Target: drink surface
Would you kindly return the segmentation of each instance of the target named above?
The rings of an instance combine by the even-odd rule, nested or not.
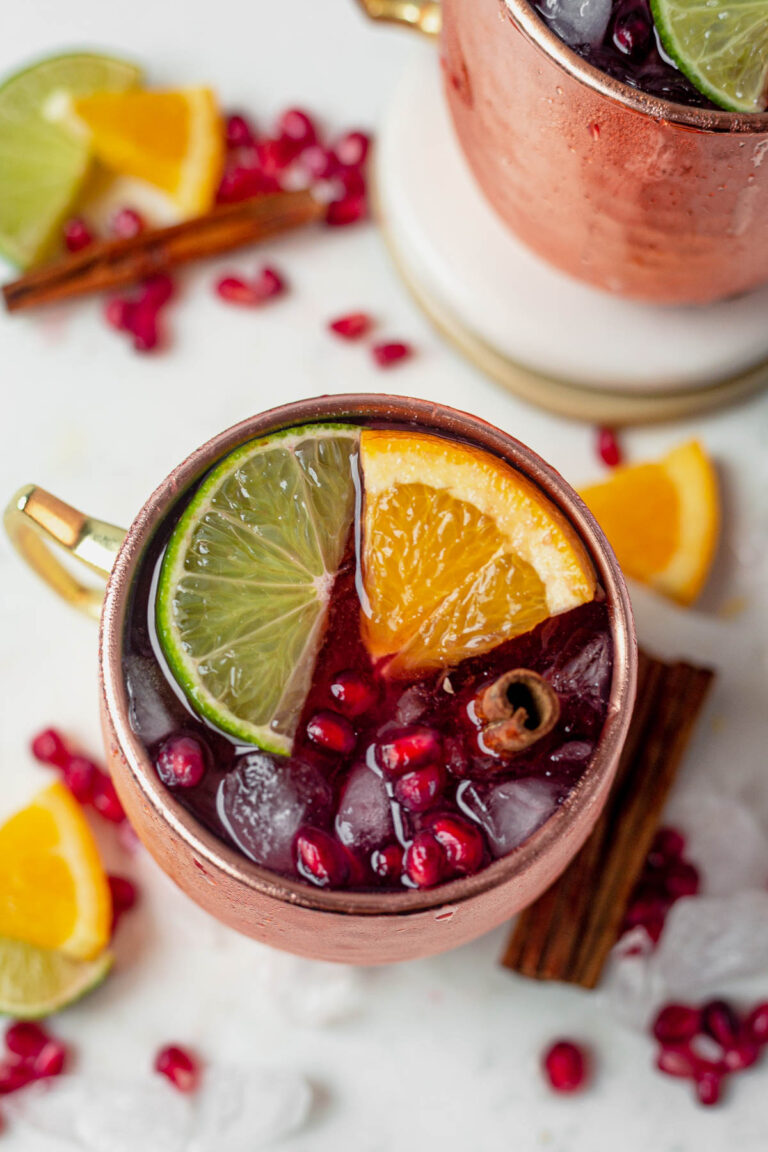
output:
[[[138,572],[126,626],[124,668],[132,725],[153,759],[161,779],[204,826],[262,866],[318,885],[375,891],[431,886],[478,870],[522,844],[558,809],[588,767],[604,724],[611,681],[612,652],[607,608],[600,588],[590,583],[578,592],[575,606],[550,614],[531,564],[516,556],[501,569],[488,515],[481,523],[465,503],[456,513],[439,483],[435,461],[467,460],[478,469],[513,471],[481,450],[409,429],[365,429],[361,451],[348,459],[357,498],[324,609],[320,638],[298,679],[305,687],[290,728],[281,720],[286,753],[266,749],[260,728],[252,745],[202,716],[169,668],[157,629],[158,588],[169,545],[207,479],[177,507],[153,539]],[[408,583],[414,537],[441,525],[456,582],[463,563],[472,592],[461,619],[469,630],[457,648],[457,613],[448,596],[431,611],[429,628],[403,642],[406,618],[437,593],[434,584],[441,567],[441,546],[430,542],[429,572]],[[526,627],[525,603],[515,609],[522,624],[504,623],[508,638],[488,639],[487,624],[494,610],[487,587],[500,578],[506,579],[510,599],[532,597],[537,609]],[[406,496],[423,512],[421,522],[390,522]],[[494,558],[477,581],[472,562],[491,538]],[[419,452],[431,455],[430,484],[419,485]],[[491,685],[503,685],[502,721],[489,704]],[[415,598],[406,613],[390,596],[394,586],[404,601]],[[386,601],[387,563],[394,579]],[[552,579],[545,592],[552,603]]]

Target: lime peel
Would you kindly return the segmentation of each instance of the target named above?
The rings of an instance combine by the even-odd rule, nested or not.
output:
[[[1,937],[0,942],[0,1012],[18,1019],[37,1019],[51,1015],[83,997],[103,981],[112,967],[114,958],[110,952],[104,952],[91,961],[76,961],[57,951],[42,949],[21,941]]]

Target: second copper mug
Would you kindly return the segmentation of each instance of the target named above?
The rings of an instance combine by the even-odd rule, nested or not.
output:
[[[484,194],[512,231],[543,258],[578,279],[622,296],[664,304],[706,303],[744,292],[768,281],[768,114],[737,114],[676,104],[644,93],[594,68],[558,38],[525,0],[358,0],[370,15],[439,33],[445,93],[462,150]]]
[[[37,486],[23,488],[6,508],[5,523],[10,537],[25,559],[61,596],[100,620],[100,702],[105,751],[115,785],[133,827],[158,864],[193,900],[226,925],[276,947],[311,957],[373,965],[427,955],[460,945],[503,922],[531,902],[560,874],[586,839],[606,800],[628,729],[636,682],[636,647],[629,597],[614,555],[590,513],[562,477],[519,441],[473,416],[425,401],[376,395],[344,395],[305,400],[257,415],[213,438],[172,471],[142,507],[128,531],[89,518]],[[294,426],[330,420],[412,424],[467,441],[501,457],[538,487],[569,521],[585,545],[606,596],[614,655],[607,718],[590,764],[577,786],[542,828],[516,850],[477,873],[431,890],[376,893],[320,889],[260,867],[217,837],[184,808],[158,778],[149,754],[131,727],[123,663],[124,632],[136,573],[151,539],[186,494],[214,464],[244,442]],[[56,558],[51,542],[108,580],[106,592],[81,582]]]

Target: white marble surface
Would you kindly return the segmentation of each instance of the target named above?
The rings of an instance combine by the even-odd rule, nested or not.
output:
[[[491,1152],[717,1152],[731,1145],[752,1152],[764,1149],[767,1067],[737,1079],[725,1107],[708,1113],[693,1104],[687,1087],[654,1074],[650,1042],[614,1020],[601,996],[526,983],[497,968],[501,931],[443,958],[360,974],[332,973],[280,956],[221,929],[176,892],[144,853],[127,860],[110,844],[111,865],[136,876],[145,900],[119,935],[117,971],[103,989],[55,1022],[77,1051],[76,1077],[96,1090],[97,1076],[141,1078],[157,1045],[173,1038],[196,1045],[210,1064],[300,1072],[316,1086],[315,1106],[305,1127],[279,1145],[287,1150],[390,1152],[396,1148]],[[256,316],[220,305],[211,293],[212,268],[191,273],[171,319],[176,346],[163,357],[139,359],[101,323],[95,303],[25,319],[0,318],[0,496],[34,480],[100,517],[126,524],[158,480],[188,451],[213,432],[274,402],[323,392],[391,389],[469,408],[528,441],[575,482],[598,475],[591,429],[545,415],[498,391],[438,341],[400,288],[374,227],[290,240],[269,250],[295,287],[289,298]],[[350,0],[250,0],[188,1],[183,8],[140,0],[35,0],[4,12],[0,70],[64,46],[99,45],[141,58],[159,83],[210,79],[226,99],[267,117],[287,103],[306,102],[336,126],[377,124],[412,45],[396,31],[367,27]],[[703,420],[626,434],[625,445],[632,459],[654,454],[690,435],[700,436],[721,467],[726,513],[724,540],[713,581],[697,612],[683,613],[633,589],[641,638],[665,655],[683,654],[716,662],[721,676],[691,748],[680,789],[693,796],[702,788],[748,800],[768,830],[766,674],[768,670],[768,453],[768,395]],[[96,630],[27,576],[5,540],[0,540],[0,766],[4,814],[49,779],[25,750],[32,731],[56,723],[96,750]],[[596,1051],[599,1072],[590,1094],[571,1100],[552,1099],[541,1083],[535,1061],[544,1042],[562,1032],[583,1037]],[[387,376],[375,370],[365,350],[333,341],[322,329],[328,316],[352,308],[367,308],[380,319],[382,333],[414,341],[420,355]],[[42,1137],[14,1125],[3,1139],[8,1152],[64,1152],[74,1146],[61,1135]],[[141,1152],[160,1152],[159,1135],[141,1140]],[[227,264],[247,269],[259,258],[246,255]],[[768,972],[754,986],[768,994]]]

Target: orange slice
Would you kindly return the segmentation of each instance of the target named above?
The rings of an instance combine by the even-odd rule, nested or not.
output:
[[[174,91],[131,90],[124,92],[101,92],[72,100],[72,109],[78,121],[87,131],[92,152],[107,167],[118,173],[147,181],[170,195],[185,215],[201,214],[211,207],[223,167],[224,147],[220,112],[213,92],[205,87]]]
[[[394,675],[452,665],[530,629],[543,620],[593,598],[595,585],[594,571],[579,538],[556,509],[535,486],[501,460],[466,445],[438,437],[404,432],[364,430],[361,436],[361,459],[365,489],[363,564],[366,607],[362,629],[373,658],[392,657],[387,670]]]
[[[10,818],[0,829],[0,937],[10,937],[44,949],[57,950],[74,959],[91,960],[104,949],[109,940],[111,920],[111,900],[109,888],[92,833],[79,806],[64,785],[56,783],[40,793],[30,805]]]
[[[678,447],[657,462],[617,468],[606,481],[582,489],[581,495],[607,535],[625,575],[633,577],[683,605],[693,602],[705,583],[717,545],[720,515],[716,472],[701,445],[694,441]]]

